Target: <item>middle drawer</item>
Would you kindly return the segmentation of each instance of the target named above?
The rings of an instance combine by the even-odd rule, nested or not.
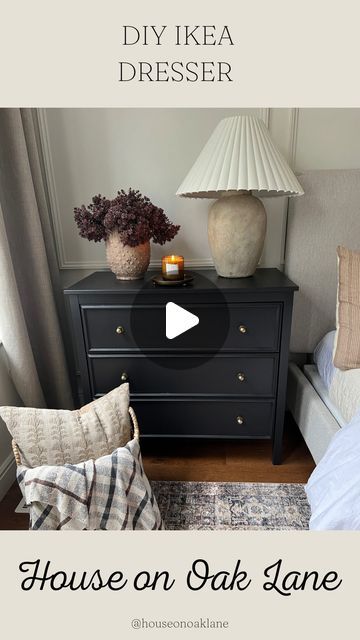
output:
[[[234,355],[218,355],[208,359],[202,356],[182,356],[170,354],[148,358],[142,355],[88,356],[93,397],[98,397],[108,392],[123,382],[129,381],[132,394],[144,395],[155,394],[178,394],[182,395],[201,394],[235,395],[242,396],[274,396],[276,391],[277,367],[277,354],[244,356]]]

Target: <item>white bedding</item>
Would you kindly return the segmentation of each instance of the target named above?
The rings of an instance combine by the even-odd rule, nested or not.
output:
[[[334,330],[326,334],[315,348],[313,356],[316,365],[320,376],[326,388],[329,389],[332,381],[335,370],[333,362],[333,350],[336,331]]]
[[[357,414],[350,423],[341,429],[333,438],[325,454],[312,474],[305,488],[312,513],[309,526],[310,530],[360,530],[360,414]]]
[[[332,360],[332,349],[335,332],[331,332],[324,337],[314,352],[315,365],[305,365],[304,373],[334,417],[342,428],[334,435],[325,453],[318,463],[306,486],[306,491],[312,514],[309,525],[310,530],[360,530],[360,369],[342,371],[334,367]]]
[[[337,422],[341,427],[345,426],[347,423],[343,418],[339,410],[335,404],[330,397],[329,391],[320,375],[316,365],[304,365],[303,370],[305,376],[311,383],[315,390],[318,394]]]
[[[344,371],[335,368],[335,371],[329,391],[330,400],[334,403],[339,410],[345,422],[347,423],[360,411],[360,369],[355,369]]]
[[[335,330],[325,335],[316,348],[314,352],[314,361],[323,384],[321,384],[311,367],[307,366],[304,367],[304,373],[312,383],[322,399],[341,426],[348,423],[360,410],[360,369],[355,369],[342,371],[334,366],[333,361],[333,350],[335,335]]]

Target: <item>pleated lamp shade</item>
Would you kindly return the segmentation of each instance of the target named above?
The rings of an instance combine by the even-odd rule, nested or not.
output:
[[[270,138],[269,132],[262,120],[253,116],[240,116],[224,118],[216,128],[191,169],[176,192],[178,196],[193,198],[218,198],[225,192],[233,191],[237,192],[245,190],[250,191],[256,196],[296,196],[303,195],[303,189],[289,166]]]

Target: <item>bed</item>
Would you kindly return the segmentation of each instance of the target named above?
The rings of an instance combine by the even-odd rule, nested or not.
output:
[[[291,201],[289,211],[286,243],[285,272],[301,289],[295,297],[293,319],[291,346],[292,357],[289,367],[287,405],[299,428],[316,463],[321,460],[335,435],[345,426],[357,400],[356,384],[352,385],[351,376],[342,376],[336,370],[338,395],[337,400],[349,389],[351,407],[339,408],[334,391],[330,393],[313,358],[314,350],[324,336],[335,329],[336,320],[337,270],[336,247],[340,244],[354,250],[360,251],[360,170],[331,170],[306,172],[298,176],[306,195]]]

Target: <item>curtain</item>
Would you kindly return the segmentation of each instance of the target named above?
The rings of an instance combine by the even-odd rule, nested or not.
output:
[[[0,336],[6,351],[11,376],[19,395],[26,406],[60,408],[72,408],[72,398],[62,336],[60,319],[64,312],[62,297],[47,198],[38,143],[36,113],[29,109],[0,109]]]

